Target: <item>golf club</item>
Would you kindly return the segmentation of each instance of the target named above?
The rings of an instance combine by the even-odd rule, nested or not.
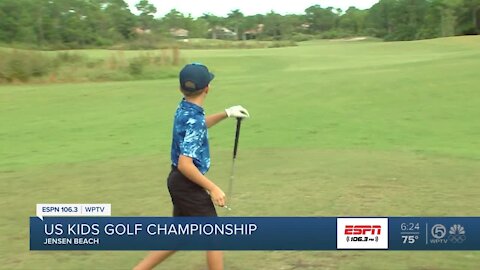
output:
[[[231,202],[232,201],[233,191],[234,171],[235,169],[235,162],[237,154],[240,131],[242,118],[237,118],[237,123],[236,128],[234,145],[233,156],[231,171],[229,185],[228,190],[227,197],[230,201]],[[231,210],[231,208],[225,205],[224,208]]]

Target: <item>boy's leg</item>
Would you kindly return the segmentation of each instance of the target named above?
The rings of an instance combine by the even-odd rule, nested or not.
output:
[[[210,270],[223,270],[223,252],[221,251],[207,251],[207,261],[209,269]]]
[[[217,217],[217,213],[209,194],[202,188],[194,183],[179,172],[176,168],[173,168],[168,180],[169,186],[169,191],[172,198],[172,202],[174,206],[174,211],[173,216],[200,217]],[[210,270],[223,270],[223,251],[207,251],[207,262]]]
[[[146,258],[141,261],[138,265],[134,267],[134,270],[150,270],[176,252],[174,251],[151,251]]]

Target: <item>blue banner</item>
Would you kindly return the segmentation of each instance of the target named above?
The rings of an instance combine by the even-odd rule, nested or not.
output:
[[[411,217],[407,218],[399,217],[393,217],[389,219],[389,227],[391,231],[389,238],[390,245],[389,249],[394,250],[480,250],[480,217],[451,217],[447,218],[443,217],[436,218],[432,217]]]
[[[480,250],[480,217],[392,217],[388,218],[366,217],[257,217],[182,218],[162,217],[45,217],[43,220],[37,217],[30,217],[30,250],[37,250],[378,250]]]

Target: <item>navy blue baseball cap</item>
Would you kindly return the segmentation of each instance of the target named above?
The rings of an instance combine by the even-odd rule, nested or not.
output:
[[[214,79],[214,74],[210,72],[206,66],[200,63],[192,63],[187,65],[180,71],[179,78],[180,82],[180,86],[182,90],[190,92],[194,92],[203,89],[208,86],[210,82]]]

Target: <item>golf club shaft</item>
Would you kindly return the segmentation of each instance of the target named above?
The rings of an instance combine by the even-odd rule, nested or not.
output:
[[[227,200],[230,202],[228,203],[230,206],[233,193],[233,187],[235,163],[235,157],[232,162],[231,171],[229,182],[228,192],[227,195]]]
[[[237,122],[235,136],[234,147],[232,164],[229,185],[228,189],[227,198],[231,202],[233,194],[233,183],[234,179],[235,163],[237,152],[239,140],[241,124],[241,118],[237,118]]]
[[[241,122],[242,118],[237,118],[237,124],[236,128],[235,139],[233,155],[233,159],[235,160],[236,158],[238,146],[239,138],[240,134]]]

